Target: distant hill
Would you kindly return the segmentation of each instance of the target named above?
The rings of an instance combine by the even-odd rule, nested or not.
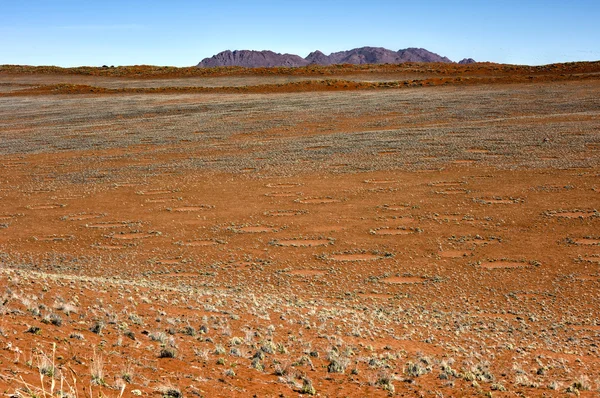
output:
[[[209,58],[204,59],[196,66],[203,67],[236,66],[253,68],[254,67],[275,67],[279,66],[292,67],[311,65],[356,64],[395,64],[407,62],[430,62],[453,63],[450,59],[421,48],[409,48],[396,51],[390,50],[380,47],[362,47],[344,51],[336,52],[326,55],[318,50],[311,53],[305,58],[292,54],[282,54],[267,50],[261,51],[246,50],[226,51],[221,52]],[[460,61],[460,63],[471,63],[476,61],[470,58]]]

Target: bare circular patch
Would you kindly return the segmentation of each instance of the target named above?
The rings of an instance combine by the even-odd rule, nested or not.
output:
[[[194,241],[190,241],[183,243],[184,246],[195,247],[200,247],[213,246],[219,244],[219,242],[214,240],[192,240]]]
[[[377,299],[389,299],[393,297],[393,296],[389,294],[377,293],[362,293],[357,295],[362,298]]]
[[[318,276],[325,275],[325,271],[309,269],[300,269],[298,270],[293,270],[289,272],[290,275],[307,276]]]
[[[434,217],[441,220],[452,221],[461,221],[463,218],[463,216],[459,214],[446,214],[444,215],[437,215]]]
[[[491,269],[504,269],[525,268],[533,266],[530,263],[517,261],[503,260],[499,260],[497,261],[489,261],[481,262],[480,265],[482,268]]]
[[[311,228],[310,229],[311,232],[319,233],[330,232],[337,232],[342,231],[346,228],[342,225],[324,225],[322,226],[315,226]]]
[[[461,258],[469,255],[469,253],[464,251],[456,250],[448,250],[440,252],[440,257],[445,258]]]
[[[380,256],[375,254],[363,253],[349,253],[347,254],[334,254],[329,256],[328,258],[337,261],[368,261],[377,260],[383,258]]]
[[[180,261],[177,259],[161,259],[163,260],[159,260],[155,261],[156,264],[163,265],[176,265],[180,264]]]
[[[333,243],[333,240],[329,239],[288,239],[286,240],[279,240],[275,242],[276,245],[290,247],[308,247],[323,246],[328,245]]]
[[[390,277],[380,280],[385,283],[396,284],[406,284],[423,283],[426,279],[421,277],[407,276],[397,276],[393,277]]]

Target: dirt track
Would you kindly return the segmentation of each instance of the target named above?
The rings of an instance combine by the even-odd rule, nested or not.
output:
[[[0,73],[0,120],[0,281],[3,291],[0,345],[0,384],[7,393],[50,386],[50,374],[73,396],[117,396],[124,385],[124,395],[168,395],[169,388],[190,396],[296,396],[311,385],[322,396],[464,396],[550,396],[570,390],[592,398],[600,387],[598,340],[600,336],[600,82],[592,77],[562,79],[559,72],[538,82],[520,83],[521,75],[507,79],[503,69],[504,84],[477,84],[336,91],[235,93],[153,92],[146,88],[165,87],[158,79],[122,85],[138,92],[51,94],[30,88],[58,84],[81,84],[89,76]],[[279,80],[262,74],[219,78],[219,84],[245,87],[244,80],[270,87]],[[102,77],[104,86],[116,90],[125,77]],[[360,74],[354,80],[359,86],[368,80]],[[427,79],[444,78],[439,70]],[[187,78],[174,76],[184,88]]]

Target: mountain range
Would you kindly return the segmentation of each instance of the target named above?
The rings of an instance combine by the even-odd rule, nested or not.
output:
[[[362,47],[344,51],[336,52],[326,55],[318,50],[310,53],[306,58],[293,54],[282,54],[267,50],[259,51],[249,50],[223,51],[209,58],[204,59],[196,66],[203,67],[237,66],[253,68],[254,67],[295,67],[311,65],[356,64],[395,64],[407,62],[429,62],[452,63],[450,59],[421,48],[408,48],[395,51],[379,47]],[[458,62],[462,64],[474,63],[474,59],[466,58]]]

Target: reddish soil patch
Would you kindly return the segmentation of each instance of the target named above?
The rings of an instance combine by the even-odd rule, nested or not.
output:
[[[312,385],[317,396],[484,396],[540,396],[571,391],[595,397],[600,355],[597,348],[600,287],[598,218],[590,214],[598,202],[600,163],[595,146],[599,129],[600,66],[600,62],[536,66],[431,64],[369,65],[245,70],[241,68],[218,69],[137,67],[59,69],[0,66],[0,296],[0,389],[8,396],[48,396],[54,380],[54,395],[88,398],[117,395],[151,397],[297,396]]]
[[[531,265],[527,263],[523,262],[511,261],[488,261],[480,263],[480,267],[488,269],[503,269],[524,268],[531,267]]]
[[[385,283],[396,284],[405,284],[422,283],[426,280],[425,279],[421,277],[412,277],[414,276],[402,277],[397,276],[395,277],[390,277],[382,279],[381,281]]]
[[[362,293],[358,295],[358,296],[362,298],[373,299],[389,299],[393,297],[393,296],[389,294],[377,293]]]
[[[382,257],[378,255],[365,253],[352,253],[348,254],[335,254],[328,256],[328,258],[337,261],[369,261],[381,259]]]
[[[342,231],[346,229],[347,228],[342,225],[314,225],[309,228],[310,233],[311,232],[318,233],[333,232],[337,232]]]
[[[469,252],[458,250],[445,250],[441,252],[440,253],[440,257],[445,258],[460,258],[465,257],[469,255]]]
[[[196,247],[213,246],[219,244],[217,241],[209,240],[192,240],[194,241],[189,241],[182,244],[185,246]]]
[[[156,264],[165,265],[175,265],[180,264],[180,260],[176,259],[162,259],[164,260],[159,260],[155,261]]]
[[[309,277],[314,276],[318,276],[325,275],[325,271],[317,270],[305,269],[302,269],[298,270],[294,270],[289,272],[290,275],[307,276]]]

